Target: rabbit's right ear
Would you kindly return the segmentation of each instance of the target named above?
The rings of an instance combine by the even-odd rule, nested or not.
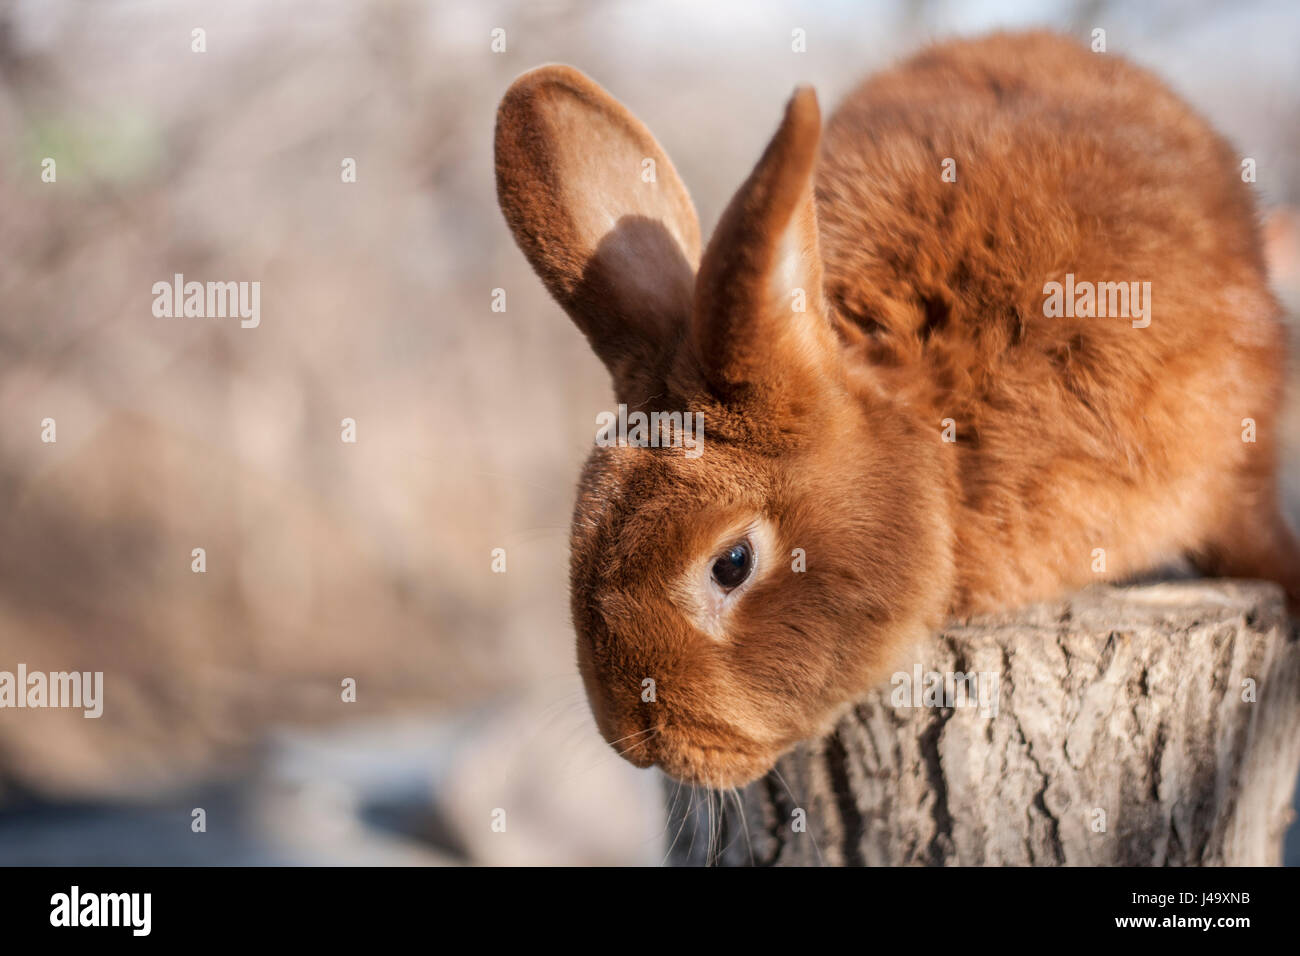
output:
[[[495,163],[499,204],[520,248],[553,295],[584,334],[613,375],[620,392],[661,358],[666,346],[681,335],[691,314],[694,280],[700,254],[699,225],[691,199],[667,156],[641,122],[580,71],[553,64],[526,72],[513,83],[499,106],[495,138]]]

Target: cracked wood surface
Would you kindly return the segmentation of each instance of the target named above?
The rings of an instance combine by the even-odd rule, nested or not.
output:
[[[1300,640],[1286,616],[1280,588],[1259,582],[1185,581],[1124,588],[1099,586],[1060,601],[952,623],[899,664],[899,672],[996,674],[996,707],[903,707],[888,681],[848,711],[830,736],[801,746],[781,759],[773,773],[741,790],[719,794],[668,785],[670,861],[677,864],[924,865],[1277,865],[1300,761]]]

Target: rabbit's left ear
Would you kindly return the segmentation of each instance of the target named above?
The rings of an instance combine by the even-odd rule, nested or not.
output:
[[[641,121],[594,82],[572,67],[552,65],[526,72],[513,83],[499,106],[495,138],[495,161],[499,203],[519,245],[556,300],[568,312],[612,374],[619,393],[631,391],[682,336],[689,318],[700,249],[699,226],[691,199],[668,157]]]
[[[704,254],[698,274],[692,327],[698,354],[710,386],[725,398],[753,397],[787,409],[804,407],[809,394],[833,378],[839,347],[824,306],[813,179],[822,123],[816,95],[810,87],[801,87],[790,98],[782,122],[757,165],[728,206]]]

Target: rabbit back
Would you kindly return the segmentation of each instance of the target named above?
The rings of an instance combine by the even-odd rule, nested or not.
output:
[[[1271,494],[1276,458],[1273,435],[1282,381],[1284,338],[1278,305],[1269,293],[1251,188],[1241,177],[1241,157],[1200,117],[1146,70],[1051,34],[1019,34],[940,45],[867,82],[849,97],[828,123],[817,170],[816,195],[827,298],[858,388],[904,404],[951,441],[950,478],[960,509],[957,524],[959,563],[966,567],[955,604],[957,610],[993,607],[1081,584],[1097,573],[1097,548],[1107,577],[1138,571],[1207,541],[1236,516],[1224,496]],[[1126,314],[1101,316],[1063,295],[1052,301],[1052,282],[1072,291],[1090,286],[1134,292]],[[1244,442],[1243,423],[1250,420],[1261,434]]]

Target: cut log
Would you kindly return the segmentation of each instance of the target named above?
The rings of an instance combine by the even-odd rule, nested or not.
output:
[[[1098,586],[1056,603],[953,622],[899,666],[899,673],[844,714],[832,735],[789,752],[766,777],[736,792],[707,792],[668,785],[670,862],[687,865],[1278,865],[1300,763],[1300,643],[1277,586],[1261,582],[1184,581],[1125,588]],[[943,675],[950,689],[972,673],[997,695],[980,704],[950,693],[915,707],[917,673]]]

